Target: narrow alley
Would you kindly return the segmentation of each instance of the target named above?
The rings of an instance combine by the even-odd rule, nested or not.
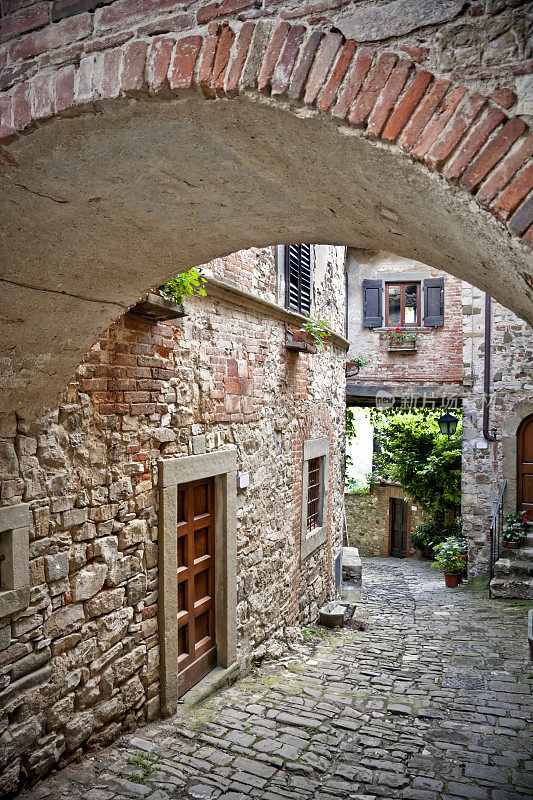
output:
[[[527,602],[488,600],[486,592],[444,588],[443,577],[426,563],[412,560],[363,559],[363,594],[354,616],[365,624],[365,630],[345,629],[315,636],[278,662],[265,662],[248,676],[194,710],[147,726],[121,738],[116,744],[52,776],[19,796],[23,800],[67,797],[71,800],[100,800],[190,798],[220,800],[312,800],[398,798],[409,800],[449,800],[468,797],[477,800],[514,800],[531,795],[533,765],[530,734],[532,669],[527,646]],[[314,631],[305,628],[306,641]]]

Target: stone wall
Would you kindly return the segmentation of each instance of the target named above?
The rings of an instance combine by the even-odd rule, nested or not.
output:
[[[485,300],[482,292],[465,284],[463,290],[465,377],[469,376],[473,388],[464,397],[462,500],[463,532],[470,539],[469,574],[473,576],[487,572],[490,547],[488,540],[490,521],[505,479],[509,482],[504,498],[504,513],[516,512],[516,431],[521,420],[533,412],[533,334],[530,326],[498,303],[492,302],[491,385],[489,433],[497,438],[497,443],[487,441],[483,435],[483,405]]]
[[[250,275],[246,284],[256,292],[247,299],[221,283],[208,285],[208,297],[186,300],[187,317],[157,325],[127,315],[109,329],[87,355],[58,408],[33,422],[13,413],[0,418],[1,508],[28,502],[30,511],[30,605],[0,621],[0,784],[6,792],[74,759],[83,749],[106,744],[121,733],[156,717],[159,712],[158,581],[158,517],[157,466],[159,459],[189,455],[198,436],[208,452],[230,447],[237,451],[238,469],[250,472],[250,487],[237,493],[237,599],[238,661],[243,664],[267,651],[278,652],[285,628],[314,619],[320,604],[333,593],[333,560],[341,546],[344,444],[344,350],[341,338],[316,355],[289,353],[284,346],[287,312],[268,313],[260,298],[265,288],[276,284],[273,249],[233,255],[222,273],[247,272],[259,261],[258,276]],[[302,444],[306,438],[330,438],[328,541],[300,564]],[[315,286],[314,308],[329,316],[332,327],[343,335],[343,248],[315,247],[316,272],[322,274],[323,284]]]
[[[407,501],[407,528],[408,532],[407,547],[407,557],[416,557],[420,555],[418,549],[411,545],[410,534],[415,527],[425,521],[426,517],[423,511],[408,498],[400,485],[395,483],[371,482],[368,493],[358,494],[345,494],[345,503],[348,544],[353,547],[357,547],[361,556],[374,557],[387,557],[391,555],[390,516],[390,498],[397,498]]]
[[[350,382],[359,385],[369,384],[391,387],[400,385],[404,387],[458,385],[462,382],[463,373],[462,356],[462,282],[453,276],[439,271],[418,262],[385,253],[349,249],[347,261],[348,281],[348,337],[350,341],[348,359],[364,355],[372,360]],[[363,327],[363,279],[402,280],[407,273],[422,282],[425,278],[444,277],[444,325],[418,337],[416,351],[406,353],[388,351],[389,340],[385,330],[381,335],[378,329]],[[385,328],[385,292],[383,292],[383,319]]]

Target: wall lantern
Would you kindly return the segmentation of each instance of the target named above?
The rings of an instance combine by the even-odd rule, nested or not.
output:
[[[449,413],[447,413],[438,419],[438,424],[442,434],[447,435],[449,440],[455,433],[457,428],[458,420],[456,417]]]

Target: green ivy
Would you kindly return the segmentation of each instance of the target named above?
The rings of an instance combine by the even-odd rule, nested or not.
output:
[[[441,433],[437,421],[443,410],[410,410],[394,409],[386,414],[372,409],[371,416],[381,451],[375,458],[377,474],[389,480],[400,483],[407,494],[430,515],[437,526],[449,527],[460,513],[461,497],[461,424],[458,425],[456,436],[450,439]]]
[[[207,295],[204,285],[206,281],[201,275],[197,268],[192,268],[187,271],[180,274],[163,285],[159,286],[159,291],[164,298],[173,302],[180,306],[183,302],[184,298],[196,295],[204,297]]]

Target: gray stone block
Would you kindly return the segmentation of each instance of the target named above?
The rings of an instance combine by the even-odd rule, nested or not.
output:
[[[45,570],[47,581],[53,582],[59,580],[68,576],[69,572],[69,554],[67,550],[66,552],[58,553],[54,555],[45,556]]]

